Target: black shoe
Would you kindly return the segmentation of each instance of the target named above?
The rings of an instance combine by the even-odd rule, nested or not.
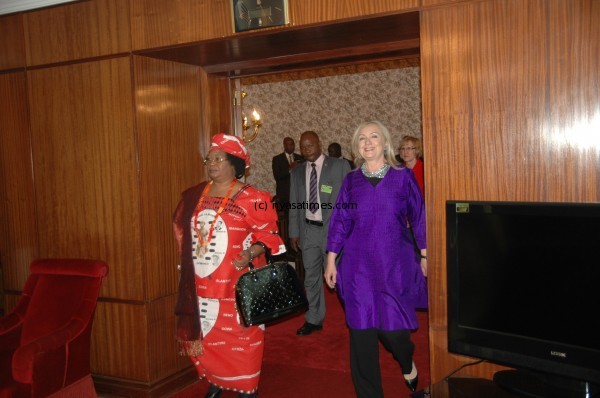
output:
[[[405,379],[405,383],[408,388],[413,392],[415,392],[417,388],[418,380],[418,375],[413,378],[409,380]]]
[[[222,390],[222,389],[216,386],[211,384],[209,389],[205,397],[206,398],[218,398],[221,396]]]
[[[322,329],[322,325],[318,325],[312,324],[308,322],[305,322],[303,326],[297,330],[296,334],[300,336],[304,336],[309,335],[315,331],[323,330]]]
[[[241,393],[239,394],[239,398],[256,398],[258,397],[258,393],[257,391],[253,393]]]

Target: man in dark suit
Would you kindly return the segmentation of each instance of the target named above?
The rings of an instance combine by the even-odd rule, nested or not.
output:
[[[344,177],[350,170],[350,166],[345,160],[329,157],[322,154],[321,143],[317,134],[313,131],[305,131],[300,138],[300,148],[305,160],[302,164],[291,171],[290,201],[292,205],[289,214],[289,234],[291,246],[296,250],[301,249],[305,272],[304,284],[309,304],[309,308],[305,315],[305,324],[297,330],[297,335],[308,335],[317,330],[321,330],[325,314],[325,302],[323,281],[324,265],[326,257],[326,243],[330,217],[338,195]]]
[[[342,152],[341,145],[336,142],[332,142],[328,147],[328,156],[333,157],[345,160],[349,163],[351,169],[355,168],[353,161],[342,156]]]
[[[287,136],[283,141],[284,152],[272,158],[272,169],[276,184],[276,194],[279,203],[283,205],[283,208],[287,214],[290,192],[290,171],[296,167],[301,163],[303,159],[301,155],[294,153],[295,147],[295,143],[293,139]]]

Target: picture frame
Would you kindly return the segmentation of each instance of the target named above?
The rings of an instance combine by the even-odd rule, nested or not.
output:
[[[232,0],[232,17],[234,32],[240,32],[268,27],[279,26],[284,25],[289,23],[288,18],[288,0]]]

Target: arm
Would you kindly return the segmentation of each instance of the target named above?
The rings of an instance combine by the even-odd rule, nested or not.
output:
[[[409,191],[408,196],[408,216],[409,222],[413,231],[416,243],[421,252],[420,266],[424,276],[427,276],[428,270],[426,243],[426,225],[425,208],[422,194],[413,173],[409,173],[410,177],[407,186]]]
[[[350,229],[351,221],[350,216],[346,210],[339,208],[334,208],[328,230],[327,251],[328,251],[324,276],[325,281],[329,288],[335,289],[337,276],[337,269],[336,260],[343,247],[348,236],[348,232]],[[350,178],[346,176],[343,181],[335,204],[349,200],[348,187]]]
[[[252,206],[246,208],[247,211],[246,220],[249,225],[252,232],[252,243],[250,247],[241,251],[233,261],[233,265],[239,270],[244,269],[249,263],[269,250],[274,256],[285,252],[285,247],[278,232],[277,214],[270,202],[270,196],[267,192],[257,191],[253,199]]]
[[[339,253],[342,251],[348,236],[353,221],[351,212],[354,211],[342,206],[337,207],[337,204],[344,203],[348,203],[353,201],[349,195],[349,188],[351,184],[352,176],[346,176],[343,181],[336,199],[336,204],[332,211],[329,224],[327,236],[327,244],[326,249],[328,252]]]

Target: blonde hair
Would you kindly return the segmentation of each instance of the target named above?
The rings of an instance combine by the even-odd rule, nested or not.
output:
[[[406,143],[412,143],[416,149],[416,156],[420,158],[422,158],[423,157],[422,146],[421,140],[417,137],[410,135],[405,135],[401,138],[400,145],[398,149],[399,150]]]
[[[354,132],[351,145],[352,150],[356,157],[354,162],[357,167],[360,168],[364,162],[359,150],[359,135],[364,128],[370,125],[376,126],[381,134],[383,139],[384,157],[387,163],[395,168],[399,164],[395,158],[394,150],[392,145],[389,130],[380,122],[375,120],[373,121],[364,122],[358,125]]]

